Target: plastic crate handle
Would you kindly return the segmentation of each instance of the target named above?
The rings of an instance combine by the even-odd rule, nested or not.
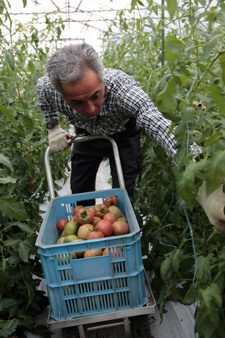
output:
[[[96,139],[105,139],[111,142],[112,147],[115,160],[116,167],[119,183],[119,185],[121,189],[125,189],[125,184],[122,169],[119,153],[117,144],[116,143],[111,137],[107,136],[95,135],[96,136],[88,135],[75,135],[77,136],[71,138],[71,143],[81,142],[90,141]],[[45,152],[44,163],[45,161],[45,167],[48,185],[50,195],[50,199],[56,198],[55,197],[55,195],[53,182],[51,169],[49,156],[50,152],[50,147],[48,147]]]

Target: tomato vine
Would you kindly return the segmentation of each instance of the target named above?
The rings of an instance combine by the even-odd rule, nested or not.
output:
[[[104,62],[107,67],[118,68],[135,77],[165,117],[171,120],[171,131],[174,130],[178,150],[176,167],[166,158],[163,151],[143,133],[142,138],[142,152],[144,159],[141,175],[138,179],[132,200],[139,223],[143,232],[142,241],[143,252],[147,257],[145,263],[146,269],[155,271],[152,286],[157,295],[160,311],[162,318],[165,302],[170,299],[189,305],[194,303],[198,304],[195,315],[196,321],[195,329],[200,337],[224,337],[224,307],[225,303],[224,282],[225,277],[224,266],[224,240],[225,234],[213,229],[202,209],[196,201],[197,192],[202,180],[207,180],[209,193],[218,188],[218,179],[224,182],[225,174],[224,102],[225,79],[224,28],[225,6],[222,1],[214,2],[205,0],[185,1],[164,1],[164,7],[151,1],[142,2],[133,0],[131,16],[129,22],[124,11],[119,14],[118,19],[109,29],[104,38]],[[195,143],[202,152],[194,155],[189,146]]]

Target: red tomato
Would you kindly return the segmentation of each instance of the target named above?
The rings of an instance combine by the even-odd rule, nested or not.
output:
[[[110,221],[111,223],[115,223],[113,222],[117,221],[117,219],[116,215],[111,212],[106,213],[103,217],[103,219]]]
[[[80,226],[77,233],[77,237],[80,239],[86,240],[87,238],[88,233],[92,232],[94,230],[94,226],[91,224],[84,224]]]
[[[76,217],[79,224],[83,224],[92,223],[94,219],[94,213],[87,208],[82,208],[81,210],[80,208],[76,214]]]
[[[88,233],[87,238],[87,240],[102,238],[104,238],[104,234],[100,231],[96,230],[98,231],[93,231]]]
[[[95,216],[103,218],[103,217],[108,211],[107,207],[103,204],[97,204],[95,207]]]
[[[113,205],[118,206],[119,204],[118,198],[115,196],[111,195],[107,197],[106,198],[104,201],[104,205],[106,205],[108,207]]]
[[[101,256],[103,251],[102,249],[93,249],[95,250],[91,250],[85,251],[84,256],[84,258],[88,258],[92,257]]]
[[[85,208],[81,205],[76,206],[73,210],[73,215],[75,216],[78,211],[83,208]]]
[[[129,225],[124,221],[117,221],[112,224],[113,228],[113,230],[112,234],[116,236],[116,235],[120,235],[127,234],[129,231]]]
[[[92,207],[89,207],[89,210],[93,212],[95,215],[96,209],[93,205]]]
[[[118,247],[111,247],[110,249],[112,258],[123,257],[123,255],[122,250]],[[109,255],[109,249],[107,248],[103,250],[103,255]]]
[[[95,227],[95,230],[101,231],[103,233],[104,237],[107,237],[111,235],[113,230],[113,228],[112,223],[107,220],[105,220],[101,219],[103,220],[99,221]]]
[[[92,223],[95,227],[96,225],[101,219],[100,217],[94,216],[94,219]]]
[[[121,210],[116,206],[110,206],[109,208],[108,206],[108,211],[114,213],[115,214],[117,218],[121,217]]]
[[[64,219],[62,219],[57,222],[57,227],[60,232],[62,232],[64,230],[65,226],[68,222],[68,220]]]

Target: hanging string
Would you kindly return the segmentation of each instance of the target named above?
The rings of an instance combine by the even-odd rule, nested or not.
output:
[[[30,196],[29,200],[31,200],[38,192],[42,186],[43,182],[43,177],[42,177],[40,185],[38,187],[34,193]]]
[[[160,244],[164,245],[165,246],[174,247],[172,248],[177,248],[177,247],[171,244],[169,244],[162,242],[160,235],[160,231],[161,227],[169,212],[173,203],[174,199],[174,187],[172,193],[172,198],[168,209],[158,228],[157,233]]]

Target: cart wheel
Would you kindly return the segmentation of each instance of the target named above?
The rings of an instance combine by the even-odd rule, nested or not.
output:
[[[139,316],[131,317],[132,324],[133,328],[133,332],[134,338],[151,338],[151,333],[150,329],[149,316],[147,315],[143,315]]]
[[[63,328],[62,331],[62,338],[80,338],[78,328],[76,327],[70,327],[68,328]]]

